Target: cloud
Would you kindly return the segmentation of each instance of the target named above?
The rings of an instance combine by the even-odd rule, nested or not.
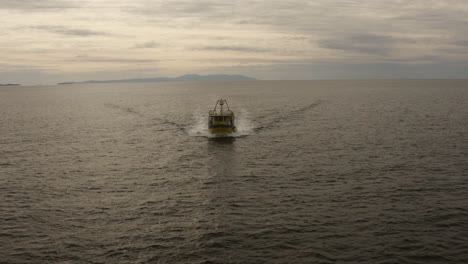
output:
[[[228,63],[234,65],[275,65],[289,63],[296,63],[305,62],[304,60],[284,59],[269,59],[249,57],[238,57],[234,58],[216,58],[202,59],[204,60],[198,59],[196,59],[188,60],[199,63],[206,62],[217,64],[223,64]]]
[[[458,39],[451,42],[454,45],[466,48],[468,48],[468,39]]]
[[[173,0],[169,2],[161,1],[140,1],[136,2],[136,6],[128,9],[129,12],[152,15],[156,14],[170,17],[205,16],[215,17],[224,16],[232,11],[235,6],[235,4],[230,1],[200,0],[195,1],[191,0]]]
[[[377,34],[370,34],[360,33],[356,34],[352,34],[337,36],[318,41],[319,46],[323,48],[330,49],[340,50],[348,52],[355,52],[374,55],[377,54],[384,55],[389,54],[396,44],[401,43],[408,43],[413,42],[409,39],[389,36]]]
[[[168,4],[166,10],[170,12],[176,12],[180,14],[200,14],[204,13],[217,14],[224,14],[230,10],[235,5],[229,1],[224,2],[212,0],[200,0],[196,1],[188,0],[179,0],[177,1],[173,1],[169,6]]]
[[[461,65],[468,60],[468,2],[460,0],[412,0],[404,3],[400,0],[377,1],[373,0],[236,0],[133,0],[0,0],[0,32],[7,37],[2,42],[1,58],[10,63],[5,69],[24,64],[57,66],[58,71],[79,74],[83,72],[106,70],[138,71],[143,68],[157,67],[167,75],[183,74],[187,72],[218,71],[225,67],[234,71],[248,68],[247,75],[263,78],[309,77],[328,78],[356,75],[361,77],[376,76],[404,76],[405,70],[427,76],[412,67],[419,67],[428,72],[435,72],[428,65]],[[71,54],[87,54],[70,59]],[[105,36],[112,37],[112,41],[103,41]],[[356,67],[363,72],[356,72],[352,67]],[[449,72],[439,71],[453,77]]]
[[[78,5],[72,1],[58,0],[0,0],[0,9],[5,9],[25,11],[35,12],[38,11],[42,12],[45,11],[52,11],[65,9],[74,8],[78,7]]]
[[[57,70],[58,67],[54,65],[37,65],[19,64],[0,63],[0,70],[4,72],[17,71],[42,71],[53,70]]]
[[[258,53],[262,53],[274,51],[271,49],[255,47],[237,46],[225,46],[219,45],[221,46],[207,46],[196,48],[193,49],[196,50],[215,51],[228,51],[239,52]]]
[[[90,62],[101,63],[148,63],[155,62],[155,60],[147,59],[131,59],[127,58],[109,57],[90,56],[84,55],[79,55],[72,59],[72,61]]]
[[[148,41],[150,42],[138,43],[133,46],[134,49],[151,49],[160,47],[160,44],[155,42],[156,41]]]
[[[87,29],[71,28],[62,26],[48,25],[44,25],[40,26],[36,26],[32,27],[33,29],[50,32],[51,33],[63,35],[68,36],[86,37],[95,36],[105,36],[109,35],[108,33],[91,30]]]

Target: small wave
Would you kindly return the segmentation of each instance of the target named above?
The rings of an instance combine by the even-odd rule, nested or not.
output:
[[[185,126],[173,121],[169,120],[168,118],[162,117],[157,117],[152,119],[155,121],[152,125],[155,126],[163,126],[162,128],[155,130],[160,132],[165,131],[176,131],[180,130],[183,131],[185,130]],[[136,115],[141,117],[145,117],[146,116],[142,113],[138,111],[133,108],[111,103],[105,103],[104,106],[124,112],[129,114]]]
[[[185,126],[181,124],[171,121],[165,118],[157,118],[153,119],[157,121],[158,122],[152,125],[157,126],[163,126],[163,128],[156,129],[153,131],[160,131],[158,132],[169,131],[185,131]],[[168,128],[164,128],[167,126],[169,126]]]
[[[140,116],[144,116],[143,114],[133,108],[111,103],[105,103],[104,106],[121,111],[127,113]]]

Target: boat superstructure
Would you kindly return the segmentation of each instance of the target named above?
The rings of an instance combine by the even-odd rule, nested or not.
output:
[[[229,108],[229,106],[226,100],[221,98],[221,99],[217,100],[216,104],[213,110],[209,110],[208,124],[209,132],[213,134],[227,134],[232,133],[236,131],[235,122],[235,117],[233,112]]]

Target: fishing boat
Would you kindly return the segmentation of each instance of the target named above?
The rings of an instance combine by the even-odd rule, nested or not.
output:
[[[209,110],[208,125],[209,133],[221,135],[236,132],[235,122],[234,124],[235,118],[234,114],[229,108],[229,106],[226,100],[221,98],[222,99],[217,100],[216,104],[213,110]]]

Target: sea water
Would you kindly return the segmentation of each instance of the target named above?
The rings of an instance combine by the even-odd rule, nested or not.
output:
[[[468,80],[415,80],[395,81],[373,80],[369,81],[255,81],[186,83],[95,84],[0,88],[0,263],[359,263],[468,263]],[[226,137],[213,137],[207,131],[207,113],[221,97],[227,99],[236,116],[238,132]]]

